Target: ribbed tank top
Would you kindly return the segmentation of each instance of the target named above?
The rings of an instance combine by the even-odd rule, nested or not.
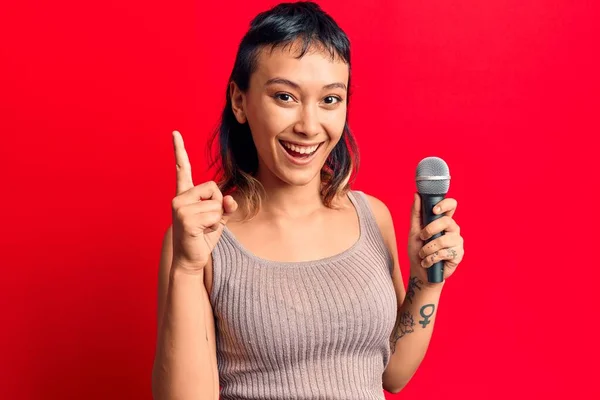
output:
[[[389,339],[396,319],[397,306],[395,293],[391,278],[393,263],[366,197],[361,191],[349,191],[348,195],[359,216],[360,238],[348,249],[336,255],[318,260],[301,262],[277,262],[260,258],[244,248],[226,227],[213,252],[213,284],[210,296],[215,319],[218,369],[221,389],[220,398],[224,400],[316,399],[341,400],[383,400],[382,375],[390,357]]]

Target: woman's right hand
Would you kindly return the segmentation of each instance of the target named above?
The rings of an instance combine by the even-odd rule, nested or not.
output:
[[[182,135],[177,131],[173,131],[173,139],[177,169],[177,193],[172,202],[173,234],[173,266],[177,268],[183,268],[188,272],[201,272],[208,262],[210,255],[221,235],[225,224],[230,216],[237,208],[237,202],[230,196],[223,196],[215,182],[207,182],[194,186],[192,178],[191,166],[184,145]]]

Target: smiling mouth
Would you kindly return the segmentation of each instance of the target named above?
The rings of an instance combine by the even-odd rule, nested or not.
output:
[[[309,146],[301,146],[290,143],[283,140],[278,140],[286,152],[293,157],[299,159],[305,159],[309,158],[318,151],[323,142],[315,145]]]

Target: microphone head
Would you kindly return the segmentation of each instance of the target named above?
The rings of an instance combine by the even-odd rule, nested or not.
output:
[[[438,157],[426,157],[419,162],[416,171],[416,179],[417,191],[421,194],[444,195],[449,191],[450,175],[448,166],[444,160]]]

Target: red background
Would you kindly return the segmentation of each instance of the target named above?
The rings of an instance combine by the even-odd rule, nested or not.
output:
[[[353,44],[353,94],[350,119],[362,152],[363,167],[354,186],[385,200],[394,216],[404,277],[409,273],[405,248],[416,163],[425,156],[436,155],[447,160],[453,177],[449,194],[460,202],[455,216],[465,238],[466,258],[444,289],[434,334],[427,356],[409,385],[395,398],[501,399],[506,398],[599,398],[596,373],[599,354],[594,327],[598,315],[594,293],[598,275],[596,175],[599,78],[597,5],[591,1],[332,1],[321,2],[347,32]],[[170,200],[174,196],[175,174],[170,131],[178,128],[184,135],[197,184],[206,179],[204,150],[208,134],[216,125],[237,45],[252,16],[275,3],[270,1],[148,3],[140,1],[70,2],[25,1],[3,1],[0,7],[1,212],[0,343],[0,398],[5,399],[150,399],[150,378],[155,340],[156,276],[162,237],[170,221]]]

